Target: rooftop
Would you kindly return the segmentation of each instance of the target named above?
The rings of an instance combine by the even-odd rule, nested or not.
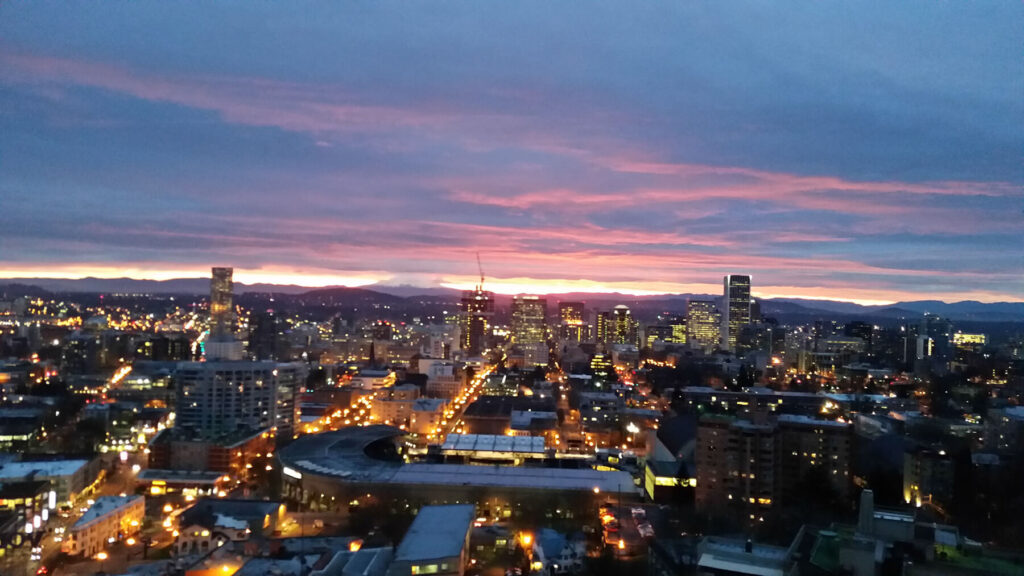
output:
[[[426,506],[422,507],[399,545],[395,559],[399,561],[413,562],[454,557],[460,556],[466,543],[466,539],[475,517],[475,507],[470,504],[460,505]]]
[[[139,480],[148,482],[157,481],[163,481],[169,483],[214,484],[225,474],[221,472],[205,471],[193,471],[158,469],[146,469],[139,472],[138,477]]]
[[[627,472],[520,466],[487,466],[444,464],[403,463],[396,453],[391,458],[394,447],[394,438],[404,434],[401,430],[384,424],[362,427],[349,427],[334,431],[301,437],[279,451],[278,456],[284,466],[301,473],[335,477],[348,482],[513,487],[548,490],[553,489],[590,491],[595,487],[608,492],[631,493],[636,490],[631,477]],[[467,435],[449,435],[453,441],[458,436],[460,442],[472,442],[475,447],[479,439],[463,440]],[[377,452],[372,457],[368,452]]]
[[[537,436],[518,436],[461,434],[449,434],[442,446],[442,450],[449,451],[474,451],[522,453],[541,453],[545,452],[544,438]]]
[[[96,499],[94,503],[74,524],[72,528],[81,528],[106,515],[119,509],[127,506],[136,501],[141,501],[143,497],[136,495],[128,496],[102,496]]]
[[[84,459],[74,460],[26,461],[9,462],[0,466],[0,479],[14,479],[27,478],[34,475],[41,477],[55,477],[72,475],[90,462]]]

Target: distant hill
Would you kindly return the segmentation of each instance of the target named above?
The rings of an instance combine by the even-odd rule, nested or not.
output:
[[[801,322],[819,318],[851,319],[855,318],[889,320],[917,318],[928,312],[959,321],[986,322],[1024,322],[1024,302],[983,303],[974,301],[948,303],[932,300],[911,301],[879,306],[865,306],[846,302],[790,298],[760,299],[763,315],[785,321]],[[291,285],[251,284],[235,283],[236,294],[257,298],[261,295],[279,295],[306,306],[363,306],[372,304],[391,305],[412,305],[422,300],[456,302],[461,291],[442,287],[429,287],[376,285],[360,288],[341,287],[313,288]],[[110,279],[91,278],[70,279],[17,278],[0,281],[0,298],[9,300],[19,296],[45,296],[51,293],[78,293],[173,294],[206,295],[209,290],[209,278],[185,278],[160,281],[124,278]],[[652,318],[660,313],[683,313],[690,299],[718,300],[720,295],[689,294],[638,296],[615,293],[566,293],[545,295],[549,306],[553,311],[559,301],[584,301],[589,309],[608,309],[619,304],[627,304],[639,318]],[[506,308],[511,304],[511,296],[496,295],[496,306]]]

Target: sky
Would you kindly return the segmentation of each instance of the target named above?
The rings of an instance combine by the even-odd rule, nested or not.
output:
[[[446,2],[136,2],[0,2],[0,277],[128,277],[157,279],[206,275],[212,265],[234,266],[237,281],[330,285],[469,286],[479,281],[476,254],[481,258],[488,288],[501,292],[617,291],[635,294],[720,292],[723,274],[751,274],[755,296],[826,298],[871,303],[922,299],[1024,301],[1024,5],[1020,2]]]

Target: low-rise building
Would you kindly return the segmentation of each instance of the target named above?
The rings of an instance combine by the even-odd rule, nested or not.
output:
[[[100,460],[97,458],[92,460],[82,459],[29,461],[16,461],[3,464],[0,468],[0,481],[31,480],[44,480],[50,482],[51,487],[56,493],[57,500],[61,502],[68,502],[91,489],[101,472]]]
[[[413,401],[411,415],[409,419],[409,430],[413,433],[423,435],[429,435],[434,433],[440,428],[444,415],[446,400],[439,398],[420,398]]]
[[[415,519],[399,545],[392,563],[388,571],[389,576],[448,575],[464,576],[468,561],[469,538],[475,516],[475,507],[469,504],[457,505],[425,506],[421,508]]]
[[[68,531],[68,537],[63,546],[65,552],[72,555],[82,554],[87,557],[93,556],[103,550],[111,543],[129,536],[139,531],[145,514],[145,500],[143,496],[133,495],[129,496],[101,496],[94,503],[75,523]]]

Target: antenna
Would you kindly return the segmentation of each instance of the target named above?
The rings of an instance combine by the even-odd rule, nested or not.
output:
[[[483,271],[479,252],[477,252],[476,255],[479,270],[480,274],[480,283],[479,288],[482,290],[484,282],[484,273]]]

